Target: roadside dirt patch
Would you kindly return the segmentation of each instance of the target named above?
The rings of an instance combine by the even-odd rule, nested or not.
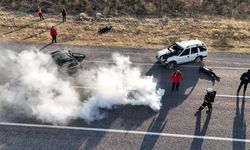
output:
[[[129,17],[120,17],[106,18],[96,21],[80,21],[74,16],[68,17],[67,23],[62,23],[62,18],[59,16],[54,16],[44,15],[45,21],[39,21],[39,17],[35,15],[25,14],[25,13],[17,15],[13,12],[0,11],[0,38],[5,39],[25,42],[40,43],[50,43],[51,39],[49,32],[51,26],[56,26],[58,33],[58,43],[74,45],[101,46],[114,47],[131,48],[154,49],[159,49],[167,46],[176,41],[192,39],[199,39],[205,42],[211,51],[219,50],[221,51],[250,52],[250,21],[207,17],[197,19],[189,18],[159,18],[141,19]],[[96,31],[105,25],[112,25],[112,30],[106,34],[98,35]]]

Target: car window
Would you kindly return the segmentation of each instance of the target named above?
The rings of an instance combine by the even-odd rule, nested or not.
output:
[[[73,60],[70,56],[63,52],[58,52],[53,54],[52,53],[52,57],[57,64],[61,66],[62,65],[66,62],[69,62]]]
[[[199,46],[200,52],[208,51],[207,50],[205,46]]]
[[[191,47],[191,54],[199,53],[198,52],[198,48],[197,47],[193,47],[192,49]]]
[[[175,44],[171,46],[170,45],[169,50],[175,55],[179,55],[183,50],[183,48],[176,44]]]
[[[185,49],[187,50],[184,50],[182,54],[179,56],[184,56],[189,55],[190,49]]]

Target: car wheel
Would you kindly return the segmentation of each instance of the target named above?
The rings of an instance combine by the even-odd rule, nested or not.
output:
[[[198,57],[193,61],[197,63],[202,61],[202,57],[198,56],[200,57]]]
[[[156,61],[155,64],[161,64],[160,61]]]
[[[171,62],[167,64],[167,68],[169,69],[173,69],[175,65],[175,63],[173,62]]]

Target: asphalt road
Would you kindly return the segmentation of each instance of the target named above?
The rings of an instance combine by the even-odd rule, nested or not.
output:
[[[24,124],[8,124],[0,123],[0,149],[120,149],[149,149],[147,150],[156,149],[188,149],[193,150],[206,149],[220,150],[230,149],[237,150],[250,149],[250,129],[247,124],[250,124],[249,108],[250,92],[249,87],[245,98],[235,96],[239,83],[239,78],[242,73],[250,68],[250,63],[249,54],[244,54],[221,52],[210,53],[207,59],[203,61],[205,65],[213,69],[221,78],[221,82],[217,82],[213,85],[212,81],[205,74],[199,74],[198,70],[199,64],[190,63],[176,67],[183,72],[185,79],[178,92],[170,92],[171,85],[168,79],[173,70],[168,70],[163,66],[155,64],[155,50],[148,50],[90,47],[65,46],[53,45],[31,45],[27,44],[2,41],[0,44],[0,49],[8,49],[18,51],[33,48],[37,48],[46,53],[62,49],[69,49],[74,52],[82,52],[87,56],[84,62],[84,67],[90,67],[94,64],[103,65],[107,65],[112,62],[112,53],[116,52],[129,57],[135,66],[140,67],[144,75],[152,75],[157,79],[159,87],[166,89],[166,93],[162,99],[162,109],[157,113],[152,111],[149,107],[137,106],[124,106],[114,109],[105,111],[109,115],[104,119],[87,124],[81,119],[72,121],[68,126],[56,127],[58,126],[38,126],[45,124],[33,119],[20,116],[15,119],[10,121],[14,123],[26,123]],[[200,114],[195,112],[201,103],[207,87],[212,87],[217,90],[217,95],[214,105],[214,111],[210,114],[203,110]],[[28,124],[37,124],[31,126]]]

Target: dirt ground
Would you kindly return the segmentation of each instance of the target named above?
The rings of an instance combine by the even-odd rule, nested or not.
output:
[[[250,20],[244,20],[226,19],[213,17],[191,18],[170,18],[166,17],[160,18],[144,18],[122,17],[104,18],[97,20],[85,20],[83,21],[79,20],[78,16],[69,16],[67,22],[63,23],[60,15],[56,16],[48,15],[44,14],[45,20],[40,21],[38,16],[35,14],[30,14],[5,11],[0,11],[0,39],[4,39],[11,40],[34,43],[51,43],[51,38],[49,33],[51,26],[56,26],[58,33],[58,43],[62,44],[76,45],[93,46],[118,47],[127,48],[156,49],[160,49],[167,46],[176,41],[192,39],[199,39],[207,45],[210,51],[247,52],[245,53],[250,53]],[[98,35],[97,33],[98,29],[108,24],[113,26],[112,30],[106,34]]]

